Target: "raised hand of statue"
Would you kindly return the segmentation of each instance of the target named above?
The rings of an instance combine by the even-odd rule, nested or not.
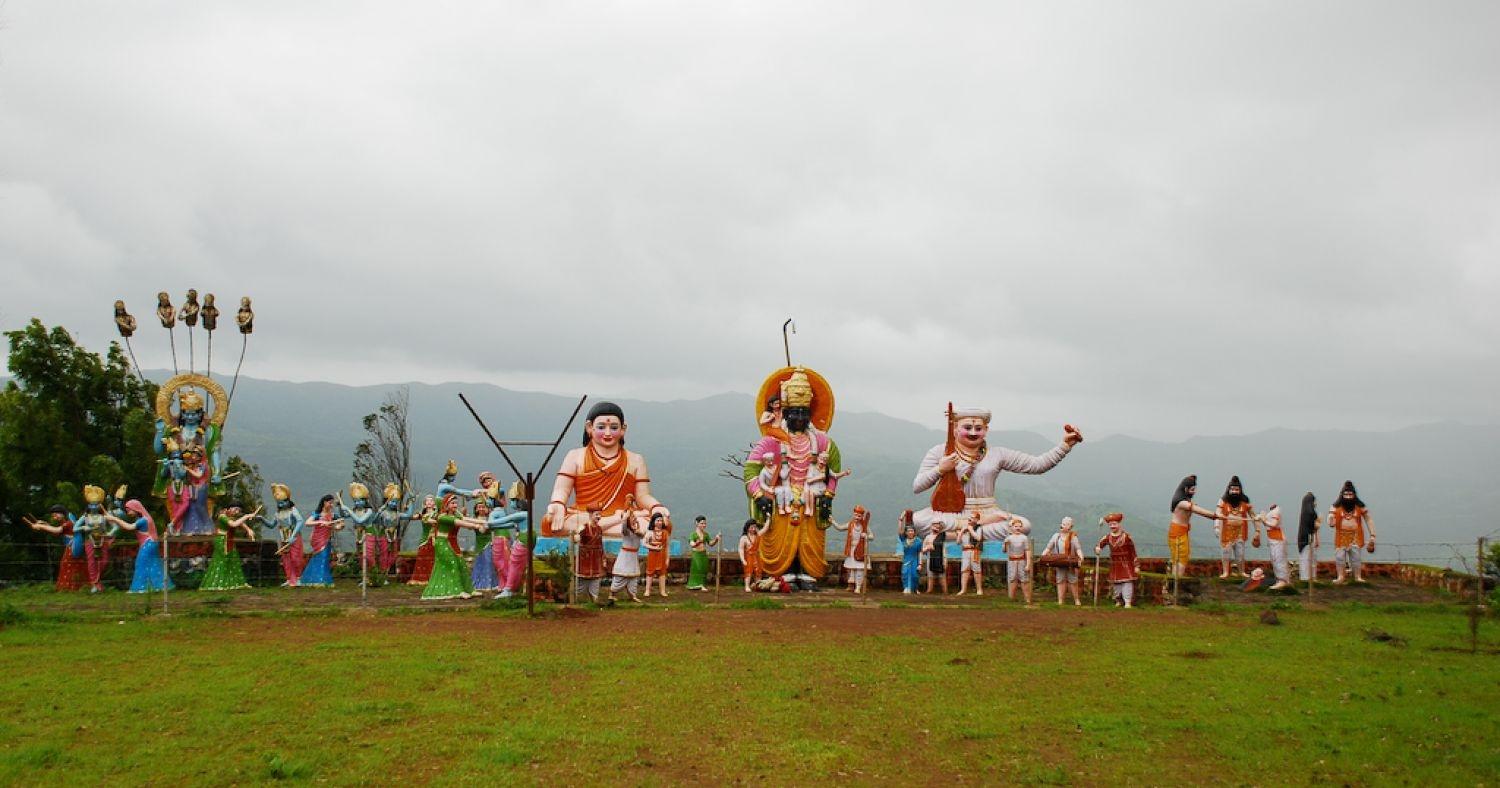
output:
[[[937,466],[940,473],[946,474],[955,470],[957,464],[960,459],[960,455],[956,452],[945,455],[940,459]]]
[[[1064,443],[1071,447],[1083,442],[1084,439],[1080,431],[1074,426],[1070,424],[1064,424],[1064,430],[1065,434],[1064,439]]]
[[[546,512],[547,519],[551,522],[553,528],[561,528],[567,516],[567,512],[565,504],[557,502],[553,502],[548,505]]]

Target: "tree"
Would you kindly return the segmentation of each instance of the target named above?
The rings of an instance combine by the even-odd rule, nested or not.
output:
[[[110,489],[123,482],[141,497],[150,486],[157,468],[151,445],[153,420],[149,413],[157,388],[133,376],[123,350],[113,342],[103,357],[80,347],[63,327],[48,328],[35,318],[25,328],[4,333],[9,346],[8,368],[13,378],[0,393],[0,533],[5,541],[27,545],[24,556],[5,556],[5,561],[28,558],[35,578],[45,577],[45,537],[24,526],[21,516],[39,516],[51,504],[61,504],[77,511],[82,502],[78,494],[84,484],[95,484]]]
[[[257,465],[251,464],[238,455],[233,455],[226,461],[223,474],[225,490],[220,506],[231,502],[240,504],[246,514],[262,506],[262,496],[265,484]]]
[[[409,493],[409,472],[411,461],[411,434],[409,416],[409,388],[402,387],[387,394],[384,402],[375,413],[368,414],[361,420],[368,437],[357,445],[354,453],[351,479],[365,484],[371,492],[371,505],[379,505],[379,496],[387,483],[400,482],[405,493]],[[404,536],[407,523],[403,522],[398,532],[398,545]]]

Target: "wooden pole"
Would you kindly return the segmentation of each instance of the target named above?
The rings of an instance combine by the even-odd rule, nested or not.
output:
[[[1308,547],[1310,556],[1309,565],[1309,571],[1307,580],[1308,586],[1308,602],[1310,606],[1313,602],[1314,584],[1318,569],[1318,563],[1315,542],[1309,540]]]
[[[368,585],[369,581],[368,566],[369,560],[368,543],[368,539],[356,533],[359,537],[360,543],[358,551],[361,556],[361,574],[362,578],[361,589],[361,602],[362,606],[368,606]],[[475,560],[480,560],[477,556]]]
[[[534,616],[534,598],[535,594],[534,583],[535,542],[533,509],[535,497],[535,479],[533,473],[527,472],[525,479],[525,487],[527,498],[527,530],[526,534],[527,548],[526,587],[528,616]]]
[[[1100,565],[1102,557],[1102,552],[1096,546],[1096,559],[1095,570],[1093,574],[1093,607],[1097,608],[1099,601],[1099,579]]]
[[[576,592],[578,584],[579,557],[580,551],[577,544],[576,534],[570,534],[569,539],[569,545],[570,561],[572,569],[572,576],[570,580],[569,593],[569,606],[576,606]]]
[[[168,589],[169,585],[168,562],[168,538],[170,534],[170,522],[167,528],[162,530],[160,534],[161,540],[162,583],[163,605],[163,615],[170,615],[169,608]]]
[[[715,547],[716,551],[715,562],[715,585],[714,589],[716,602],[718,600],[721,581],[722,557],[722,533],[715,536]]]

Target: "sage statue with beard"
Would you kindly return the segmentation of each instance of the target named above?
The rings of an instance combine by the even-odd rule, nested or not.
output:
[[[914,495],[945,485],[962,490],[962,503],[943,503],[940,495],[934,494],[934,505],[913,514],[913,523],[922,536],[934,529],[945,532],[954,530],[961,518],[967,520],[971,513],[978,513],[980,530],[985,540],[1001,541],[1010,535],[1009,524],[1013,519],[1020,521],[1022,534],[1030,534],[1031,523],[1025,518],[999,507],[995,494],[1000,473],[1004,471],[1032,475],[1045,473],[1060,463],[1084,437],[1072,425],[1064,425],[1063,441],[1044,455],[1035,456],[1003,447],[990,448],[987,441],[991,418],[989,410],[970,408],[950,411],[948,443],[936,445],[924,456],[913,483]]]

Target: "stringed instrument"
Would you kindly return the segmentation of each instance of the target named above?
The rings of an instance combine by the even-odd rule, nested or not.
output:
[[[964,511],[966,498],[963,485],[955,469],[941,475],[931,497],[931,507],[933,511],[944,513],[960,513]],[[950,455],[956,451],[956,433],[953,403],[949,402],[947,409],[947,438],[944,451],[944,456]]]

